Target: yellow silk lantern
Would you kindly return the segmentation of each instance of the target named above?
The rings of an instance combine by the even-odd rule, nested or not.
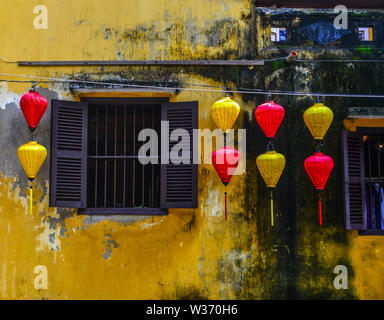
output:
[[[29,141],[28,143],[23,145],[19,147],[17,153],[20,163],[21,163],[28,178],[31,182],[30,187],[30,213],[32,214],[33,197],[32,190],[32,183],[45,160],[47,155],[47,151],[45,147],[39,144],[35,141]]]
[[[273,190],[276,186],[280,178],[285,166],[286,161],[285,156],[275,151],[268,151],[263,154],[259,155],[256,160],[256,163],[261,175],[271,192],[271,225],[274,226],[273,211]]]
[[[308,108],[304,113],[303,117],[306,125],[309,129],[311,133],[315,140],[322,140],[329,128],[333,120],[334,116],[332,110],[321,103],[315,103],[312,107]]]
[[[217,126],[225,132],[232,128],[240,112],[240,106],[234,101],[228,97],[224,97],[214,103],[211,107],[211,115],[215,122]]]

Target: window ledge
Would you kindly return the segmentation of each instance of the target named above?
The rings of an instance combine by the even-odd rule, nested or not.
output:
[[[84,209],[78,209],[78,214],[81,215],[141,215],[145,216],[152,215],[168,215],[168,209],[156,208],[88,208]]]
[[[384,234],[384,230],[359,230],[358,233],[360,235],[366,235],[383,236]]]
[[[71,91],[74,96],[76,101],[79,101],[83,98],[169,98],[177,95],[179,91],[176,89],[169,88],[159,89],[132,88],[120,88],[116,89],[100,88],[89,89],[76,88],[72,88]]]

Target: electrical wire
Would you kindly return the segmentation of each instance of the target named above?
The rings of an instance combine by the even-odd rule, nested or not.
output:
[[[335,60],[329,59],[317,59],[319,60],[313,59],[303,59],[293,58],[292,62],[293,61],[299,62],[318,63],[326,62],[331,63],[384,63],[384,59],[371,59],[373,60],[366,59],[362,60],[342,59],[333,59]],[[277,61],[286,60],[286,57],[276,57],[278,58],[262,59],[259,61],[263,62],[272,62]],[[3,62],[8,63],[18,63],[21,61],[11,61],[1,56],[0,57],[0,58]]]
[[[115,83],[98,81],[63,79],[51,77],[47,77],[28,75],[21,75],[5,73],[0,73],[0,75],[14,77],[19,77],[39,79],[39,81],[33,80],[29,82],[43,82],[41,80],[49,81],[53,81],[56,83],[71,83],[92,84],[112,86],[117,86],[133,88],[138,88],[168,90],[166,89],[204,92],[218,92],[222,93],[224,89],[204,89],[200,88],[178,87],[159,86],[135,84]],[[230,88],[226,87],[225,92],[230,93],[245,94],[266,95],[270,94],[274,95],[289,96],[311,96],[334,97],[359,98],[384,98],[384,95],[374,94],[352,94],[332,93],[310,92],[283,91],[259,89],[249,89],[245,90]]]
[[[8,63],[18,63],[18,61],[10,61],[5,58],[1,56],[0,57],[0,58],[3,62]]]

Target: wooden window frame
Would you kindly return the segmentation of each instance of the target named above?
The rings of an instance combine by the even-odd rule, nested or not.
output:
[[[381,47],[383,46],[383,39],[382,41],[383,33],[383,24],[381,20],[377,20],[370,18],[366,19],[364,19],[352,21],[352,28],[357,36],[358,45],[360,46],[364,46]],[[359,37],[359,28],[364,28],[364,27],[368,28],[372,28],[372,32],[373,40],[368,41],[360,40]]]
[[[87,149],[87,136],[88,118],[87,114],[88,110],[85,103],[80,102],[66,101],[53,99],[51,102],[51,121],[50,174],[49,197],[49,207],[80,207],[86,204],[86,184],[87,182],[85,173],[87,169],[87,163],[86,159]]]
[[[169,103],[169,97],[161,98],[131,98],[115,97],[111,98],[103,97],[97,98],[83,97],[80,102],[75,102],[60,100],[54,100],[54,108],[55,112],[52,112],[51,145],[55,146],[59,140],[66,139],[63,143],[72,147],[71,137],[73,136],[72,131],[66,132],[65,127],[61,129],[60,134],[57,130],[58,126],[62,126],[62,122],[58,122],[58,113],[66,112],[65,118],[75,118],[71,114],[72,109],[85,115],[82,119],[82,127],[77,124],[77,129],[83,132],[83,143],[81,148],[82,160],[85,163],[81,169],[81,184],[82,188],[81,198],[81,202],[70,199],[66,202],[56,200],[56,180],[58,177],[66,184],[65,178],[58,176],[58,172],[64,171],[68,172],[69,169],[58,167],[56,149],[51,149],[51,162],[50,207],[78,208],[78,214],[101,215],[167,215],[170,208],[188,208],[192,209],[198,207],[197,195],[198,191],[198,165],[194,161],[197,154],[194,144],[191,154],[191,165],[186,165],[184,169],[177,170],[176,165],[172,164],[164,165],[160,163],[160,208],[87,208],[87,183],[88,177],[87,164],[89,156],[87,149],[88,143],[88,111],[89,107],[88,103],[108,103],[115,104],[118,102],[123,102],[127,104],[161,104],[161,121],[169,121],[170,128],[179,126],[192,134],[191,138],[191,142],[196,138],[192,129],[198,129],[198,101],[173,102]],[[177,142],[170,142],[168,146],[171,146]],[[76,160],[78,156],[75,157],[67,160]],[[170,173],[171,179],[167,178]],[[69,172],[71,177],[73,172]],[[76,175],[76,179],[80,181]]]
[[[357,127],[356,130],[356,132],[363,135],[378,134],[384,134],[384,128],[378,127]],[[384,230],[371,230],[367,229],[365,230],[358,230],[358,234],[361,235],[369,235],[380,236],[384,236]]]
[[[171,163],[167,164],[161,164],[161,177],[166,178],[161,180],[161,185],[160,190],[162,190],[160,201],[161,202],[160,206],[170,208],[197,208],[198,204],[198,166],[197,162],[198,150],[197,151],[198,143],[192,143],[199,138],[193,130],[193,128],[198,128],[198,101],[190,101],[188,102],[184,102],[164,103],[162,106],[162,113],[161,120],[169,120],[169,130],[171,131],[177,128],[180,121],[184,122],[184,115],[189,113],[191,121],[188,128],[189,129],[190,147],[190,164],[184,164],[176,165]],[[173,181],[174,179],[178,180],[178,185],[183,191],[178,194],[179,191],[176,192]],[[168,144],[169,151],[171,151],[172,146],[177,143],[173,141],[169,141]],[[189,176],[184,173],[190,170],[191,174]],[[191,193],[186,192],[191,186]],[[186,170],[180,170],[183,166]],[[183,198],[182,195],[184,196],[184,200],[180,200]],[[188,127],[185,125],[184,129]]]

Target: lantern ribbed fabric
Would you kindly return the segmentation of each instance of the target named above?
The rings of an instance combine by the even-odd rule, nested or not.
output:
[[[225,132],[232,128],[239,114],[240,110],[240,106],[234,101],[228,97],[224,97],[214,103],[211,107],[210,112],[211,110],[211,115],[217,126]]]
[[[212,163],[215,169],[222,181],[225,185],[229,183],[232,176],[237,167],[239,162],[241,158],[239,151],[228,146],[224,146],[224,147],[217,150],[212,153]]]
[[[29,179],[34,179],[41,167],[45,160],[47,155],[47,151],[45,147],[39,144],[35,141],[29,141],[28,143],[23,145],[18,148],[17,154],[20,161],[24,169],[26,174]]]
[[[30,186],[30,213],[32,216],[33,208],[33,192],[32,181],[33,181],[45,160],[47,155],[47,151],[45,147],[39,144],[35,141],[29,141],[28,143],[23,145],[19,147],[17,153],[19,160],[22,165],[27,176],[30,181],[31,179]]]
[[[264,133],[267,138],[273,138],[277,131],[280,126],[285,114],[285,110],[282,106],[277,104],[272,101],[268,101],[261,105],[256,108],[255,112],[255,116],[257,121]]]
[[[324,190],[326,184],[334,166],[334,163],[331,157],[327,156],[320,152],[318,152],[313,155],[307,158],[304,163],[304,166],[307,173],[316,189],[320,191]]]
[[[319,222],[322,227],[322,192],[324,189],[330,175],[332,171],[334,164],[333,160],[329,157],[320,152],[318,152],[313,155],[309,157],[305,160],[304,165],[306,171],[315,187],[319,192],[318,196],[319,198]]]
[[[236,169],[241,158],[240,154],[237,150],[227,146],[225,146],[217,150],[212,153],[212,163],[215,169],[222,181],[225,186],[230,182],[232,176]],[[225,220],[227,220],[227,194],[226,190],[224,194],[225,196]]]
[[[329,128],[333,120],[334,116],[332,110],[321,103],[315,103],[314,105],[306,110],[303,115],[304,120],[306,125],[310,131],[312,135],[315,140],[322,140]]]
[[[265,182],[268,188],[275,188],[280,178],[285,166],[286,161],[285,157],[281,154],[274,151],[267,151],[267,152],[258,156],[256,160],[257,166],[259,170],[261,175]]]
[[[48,103],[47,99],[42,96],[38,93],[33,91],[29,91],[29,92],[23,95],[20,101],[20,106],[25,118],[29,128],[33,131],[36,127],[47,109]]]

